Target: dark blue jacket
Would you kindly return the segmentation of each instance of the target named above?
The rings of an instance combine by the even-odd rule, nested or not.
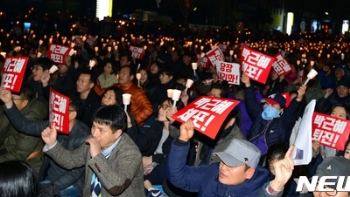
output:
[[[198,197],[223,197],[230,196],[249,197],[258,196],[259,192],[264,189],[263,187],[269,180],[269,172],[264,168],[258,166],[252,178],[248,180],[241,184],[235,186],[231,186],[225,185],[219,182],[218,178],[219,172],[219,163],[216,163],[209,166],[204,166],[194,167],[186,166],[186,157],[190,147],[189,143],[183,143],[178,140],[174,140],[169,154],[169,160],[167,164],[167,179],[175,186],[182,189],[192,192],[199,192]]]
[[[247,139],[258,146],[258,147],[262,152],[262,154],[265,154],[268,148],[272,145],[278,143],[283,143],[289,146],[289,139],[293,128],[298,116],[298,112],[301,106],[301,102],[296,101],[296,99],[292,100],[288,108],[284,110],[284,111],[280,117],[275,118],[269,122],[263,119],[261,115],[263,111],[262,105],[256,100],[254,90],[252,86],[245,89],[245,97],[246,108],[249,115],[253,122],[253,123],[247,135]],[[258,144],[259,138],[264,138],[264,145]],[[260,147],[265,146],[267,147]]]

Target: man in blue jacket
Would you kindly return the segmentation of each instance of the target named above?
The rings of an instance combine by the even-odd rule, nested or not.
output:
[[[254,90],[250,82],[250,80],[246,74],[242,74],[241,80],[245,85],[245,94],[244,98],[246,106],[247,111],[253,123],[247,134],[247,139],[258,147],[264,156],[267,152],[268,148],[274,144],[283,143],[289,146],[289,141],[292,129],[297,119],[299,111],[301,107],[301,102],[303,99],[306,90],[306,86],[304,85],[299,88],[297,97],[290,102],[288,108],[286,108],[286,100],[280,93],[276,93],[273,98],[266,99],[266,103],[263,107],[261,103],[256,100]]]
[[[281,196],[283,192],[283,187],[290,177],[294,166],[292,159],[293,146],[288,151],[284,159],[275,163],[274,166],[276,173],[275,179],[269,182],[268,170],[257,165],[260,159],[261,153],[257,147],[251,143],[245,140],[233,139],[228,146],[223,152],[216,153],[221,159],[221,163],[215,163],[209,166],[192,167],[186,166],[186,159],[189,148],[189,140],[193,137],[194,131],[194,126],[192,121],[188,121],[180,126],[180,135],[178,139],[174,140],[168,158],[172,160],[167,163],[167,179],[176,187],[192,192],[199,192],[198,197],[211,197],[215,196],[222,197],[234,196],[245,197],[260,196],[258,197]]]

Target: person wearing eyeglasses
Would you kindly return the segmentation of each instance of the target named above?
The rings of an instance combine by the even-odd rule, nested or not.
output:
[[[185,106],[181,101],[176,102],[175,108],[173,108],[173,103],[174,101],[167,97],[159,106],[158,111],[158,116],[156,121],[147,130],[144,135],[139,135],[137,140],[135,142],[141,150],[143,156],[144,178],[144,186],[146,190],[147,188],[148,197],[159,197],[163,196],[162,192],[158,189],[154,188],[153,185],[161,185],[165,177],[165,171],[171,144],[172,141],[178,134],[177,130],[172,128],[171,123],[174,121],[170,119],[172,113],[181,109]]]

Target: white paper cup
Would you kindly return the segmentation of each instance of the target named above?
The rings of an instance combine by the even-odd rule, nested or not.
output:
[[[40,39],[39,41],[39,45],[42,45],[43,44],[43,40]]]
[[[0,52],[0,55],[4,57],[5,59],[7,54],[6,52],[5,52]]]
[[[205,53],[203,51],[201,54],[201,58],[204,58],[205,57]]]
[[[191,88],[191,87],[194,82],[193,80],[189,79],[187,79],[186,84],[186,88]]]
[[[192,69],[195,70],[197,69],[198,64],[195,62],[190,65],[192,65]]]
[[[141,73],[136,73],[136,77],[138,81],[139,80],[141,79]]]
[[[167,94],[168,98],[172,98],[173,93],[173,89],[167,89]]]
[[[125,105],[129,105],[130,103],[131,94],[125,93],[123,95],[122,93],[123,103]]]
[[[56,65],[52,65],[50,69],[49,70],[50,75],[51,74],[57,71],[58,69],[58,67]]]
[[[37,52],[37,58],[39,58],[43,55],[42,54],[41,52]]]
[[[344,53],[341,53],[341,60],[344,60],[345,57]]]
[[[172,100],[177,101],[179,100],[181,93],[181,91],[179,90],[174,89],[173,92],[172,96]]]
[[[312,69],[311,69],[309,73],[307,74],[307,78],[311,79],[310,80],[314,78],[318,73],[316,70]]]

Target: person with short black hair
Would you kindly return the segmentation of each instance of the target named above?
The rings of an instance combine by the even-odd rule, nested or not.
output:
[[[123,109],[117,105],[100,107],[95,113],[93,117],[93,125],[91,129],[92,136],[82,145],[78,149],[71,151],[67,150],[56,140],[57,134],[55,127],[47,127],[42,133],[42,138],[46,144],[44,148],[44,152],[54,159],[58,164],[67,169],[71,169],[85,165],[85,186],[82,196],[97,196],[110,197],[114,196],[127,197],[145,197],[143,185],[143,170],[141,158],[141,154],[138,148],[128,135],[124,133],[127,126],[127,116]]]
[[[0,163],[0,192],[2,197],[37,197],[38,189],[38,182],[33,169],[29,164],[23,161],[8,161]]]
[[[97,79],[96,75],[92,72],[89,70],[85,70],[80,73],[78,80],[76,81],[78,96],[80,99],[81,107],[80,105],[81,113],[79,117],[78,115],[78,119],[84,123],[89,127],[92,125],[92,121],[91,116],[100,105],[100,98],[92,89],[96,83]]]

